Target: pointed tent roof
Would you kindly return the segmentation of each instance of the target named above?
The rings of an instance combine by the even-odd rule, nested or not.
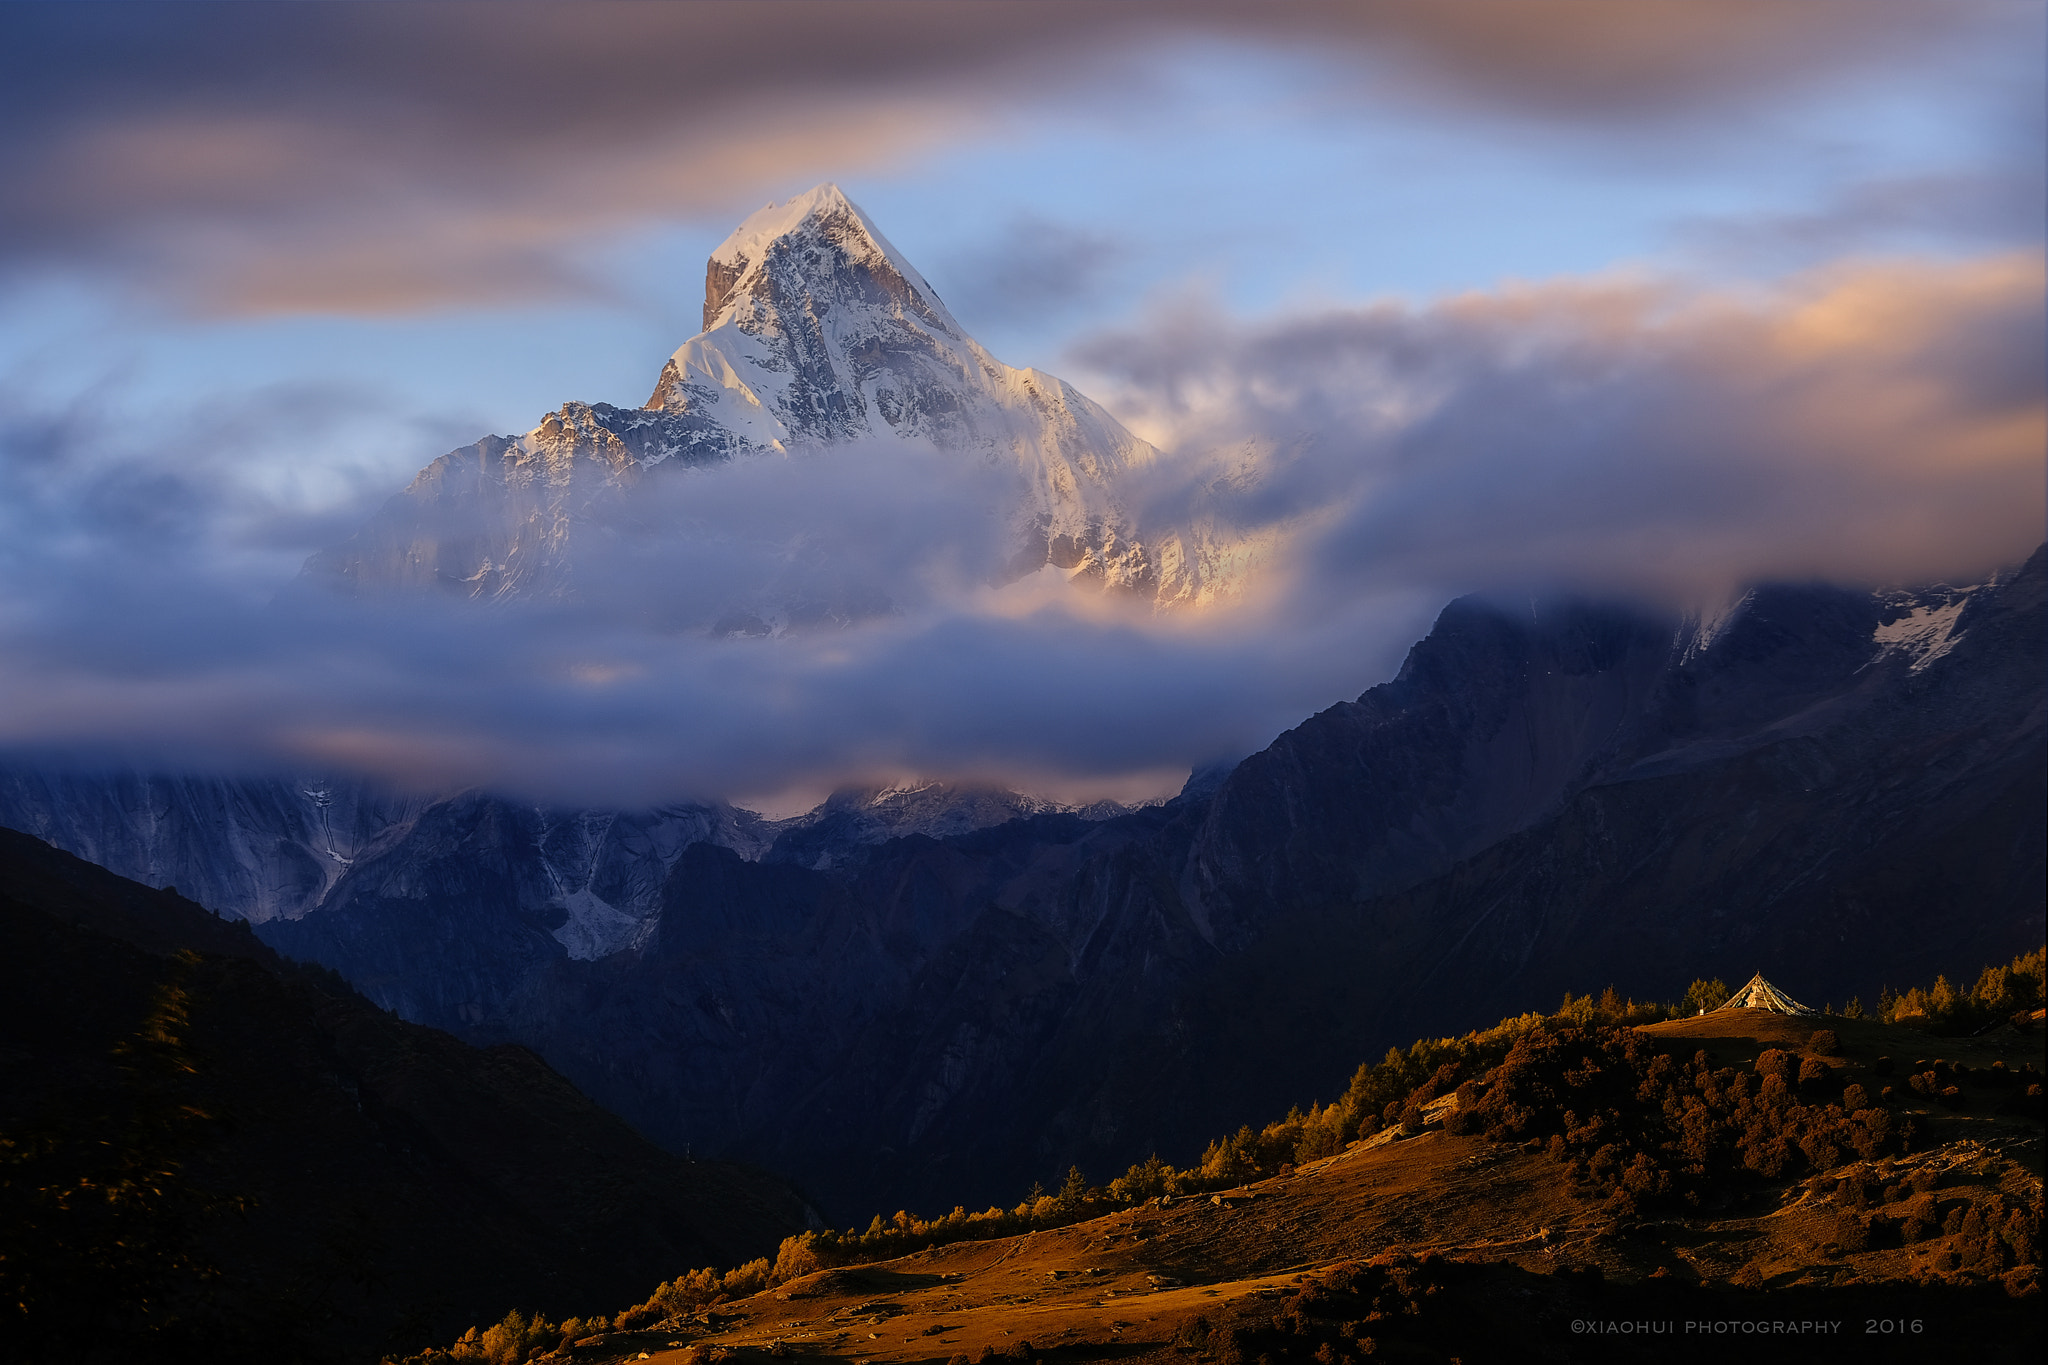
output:
[[[1795,1001],[1773,986],[1758,973],[1718,1009],[1723,1010],[1737,1008],[1762,1009],[1789,1015],[1809,1016],[1819,1013]]]

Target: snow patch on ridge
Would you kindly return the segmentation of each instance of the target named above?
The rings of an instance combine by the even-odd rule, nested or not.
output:
[[[1689,664],[1707,653],[1716,641],[1731,625],[1735,623],[1755,598],[1754,590],[1742,594],[1716,611],[1704,612],[1694,621],[1681,653],[1680,664]]]
[[[1906,615],[1877,627],[1872,638],[1883,653],[1908,654],[1912,659],[1909,671],[1919,672],[1946,655],[1964,638],[1965,633],[1954,628],[1969,599],[1969,591],[1965,590],[1946,603],[1918,606]]]
[[[563,945],[573,960],[597,960],[632,946],[644,926],[639,918],[614,907],[586,888],[556,898],[554,904],[568,913],[569,919],[551,935]]]

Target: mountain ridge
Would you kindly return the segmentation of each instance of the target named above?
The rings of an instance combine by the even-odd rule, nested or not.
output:
[[[1120,1166],[1327,1088],[1352,1058],[1423,1033],[1463,1031],[1469,1012],[1544,1005],[1593,974],[1640,995],[1669,994],[1695,975],[1751,972],[1783,957],[1815,962],[1806,987],[1825,999],[1869,991],[1938,938],[1965,968],[2009,956],[2041,931],[2043,714],[2040,673],[2043,555],[1968,595],[1943,654],[1902,650],[1884,632],[1928,603],[1812,585],[1764,589],[1716,628],[1597,604],[1453,604],[1394,680],[1321,712],[1234,767],[1210,793],[1100,821],[1046,812],[964,834],[844,844],[821,871],[815,857],[756,862],[698,843],[667,870],[653,932],[637,949],[586,962],[551,954],[483,979],[426,967],[463,903],[371,899],[268,930],[279,944],[366,981],[411,982],[394,1002],[484,1038],[522,1039],[665,1143],[744,1151],[799,1174],[829,1204],[999,1197],[1073,1161]],[[464,952],[482,952],[490,930],[472,918]]]
[[[1592,601],[1453,602],[1392,680],[1324,710],[1177,801],[1100,820],[1042,811],[956,834],[944,802],[923,834],[824,812],[780,831],[711,805],[652,812],[549,812],[473,793],[421,806],[358,847],[315,913],[259,926],[281,952],[333,966],[379,1004],[481,1043],[521,1042],[671,1149],[735,1152],[794,1173],[828,1205],[995,1198],[1075,1162],[1121,1165],[1328,1088],[1349,1059],[1421,1033],[1463,1031],[1474,998],[1495,1015],[1604,975],[1632,994],[1671,994],[1673,978],[1751,972],[1783,955],[1819,963],[1804,989],[1825,998],[1868,991],[1937,937],[1965,969],[2010,955],[2043,932],[2044,611],[2048,550],[1981,584],[1871,593],[1819,584],[1762,586],[1711,622]],[[204,823],[172,803],[103,813],[132,831]],[[52,819],[17,784],[9,818]]]
[[[732,1261],[766,1253],[813,1218],[802,1198],[776,1176],[724,1163],[692,1163],[656,1148],[521,1047],[478,1050],[444,1033],[391,1018],[324,970],[283,961],[240,921],[221,920],[179,895],[129,882],[17,831],[0,830],[0,1119],[9,1143],[0,1268],[47,1340],[34,1358],[96,1358],[137,1334],[199,1345],[206,1359],[324,1359],[425,1342],[484,1316],[551,1301],[557,1314],[712,1259]],[[122,1163],[148,1162],[162,1188],[141,1195],[120,1182]],[[81,1180],[93,1195],[69,1206],[48,1201]]]

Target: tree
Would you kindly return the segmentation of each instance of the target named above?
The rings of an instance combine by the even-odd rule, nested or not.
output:
[[[1688,989],[1685,999],[1685,1014],[1690,1016],[1715,1009],[1726,1003],[1730,995],[1729,987],[1720,978],[1709,980],[1696,978]]]

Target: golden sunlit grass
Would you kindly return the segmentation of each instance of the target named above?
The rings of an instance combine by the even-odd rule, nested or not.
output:
[[[2017,1021],[1971,1037],[1942,1037],[1875,1018],[1711,1009],[1727,989],[1705,980],[1678,1007],[1569,996],[1555,1016],[1524,1016],[1460,1039],[1425,1040],[1364,1068],[1341,1099],[1217,1141],[1201,1164],[1177,1171],[1156,1158],[1092,1190],[1077,1169],[1058,1193],[1036,1192],[1013,1210],[876,1218],[865,1232],[791,1237],[774,1260],[682,1277],[616,1317],[548,1324],[519,1315],[416,1360],[626,1359],[644,1353],[688,1365],[755,1356],[957,1364],[1061,1353],[1069,1359],[1197,1354],[1245,1365],[1265,1333],[1282,1359],[1311,1354],[1324,1365],[1423,1328],[1407,1321],[1367,1329],[1317,1306],[1371,1301],[1421,1317],[1470,1295],[1560,1297],[1589,1284],[1666,1295],[1674,1286],[1805,1303],[1910,1304],[1914,1296],[1981,1290],[2020,1313],[2037,1292],[2043,1159],[2038,1034],[2023,1009]],[[1984,1011],[2042,996],[2041,953],[1986,971],[1974,991],[1910,991],[1905,1016],[1926,1028],[1972,1025]],[[1517,1328],[1455,1315],[1428,1329],[1468,1345]],[[1558,1130],[1525,1105],[1563,1085],[1573,1107]],[[1659,1103],[1683,1149],[1656,1145],[1630,1124],[1656,1124]],[[1630,1114],[1630,1087],[1594,1079],[1600,1069],[1635,1069],[1644,1088]]]

